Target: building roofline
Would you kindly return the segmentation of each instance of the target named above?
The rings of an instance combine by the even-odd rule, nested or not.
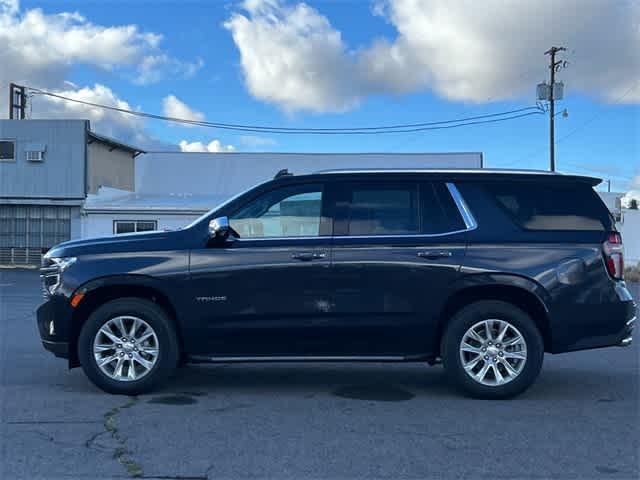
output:
[[[175,150],[177,151],[151,150],[143,153],[154,154],[175,154],[198,155],[309,155],[313,156],[340,155],[354,156],[377,155],[402,156],[447,155],[472,155],[483,156],[482,152],[478,151],[444,152],[281,152],[275,151],[253,152],[234,151],[232,152],[190,152]]]
[[[108,145],[112,147],[132,153],[134,157],[142,153],[147,153],[146,151],[128,144],[122,142],[107,136],[101,135],[90,130],[87,132],[88,140],[89,144],[95,141]]]

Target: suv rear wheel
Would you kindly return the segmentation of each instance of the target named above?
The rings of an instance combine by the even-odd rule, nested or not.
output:
[[[106,392],[117,394],[135,395],[148,392],[167,378],[176,368],[179,355],[179,349],[176,334],[171,322],[162,308],[148,300],[136,298],[124,298],[111,301],[97,308],[89,317],[83,326],[78,340],[78,354],[84,371],[93,383]]]
[[[499,301],[479,301],[465,307],[455,314],[443,335],[441,347],[443,362],[448,374],[457,386],[473,397],[491,399],[499,399],[512,397],[521,393],[533,383],[539,374],[543,362],[544,346],[541,335],[535,323],[528,314],[511,304]]]

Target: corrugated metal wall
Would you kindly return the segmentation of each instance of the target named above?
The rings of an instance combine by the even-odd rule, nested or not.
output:
[[[61,242],[69,240],[71,236],[71,211],[73,207],[65,206],[16,205],[0,205],[0,264],[17,265],[39,264],[42,254],[51,247]]]

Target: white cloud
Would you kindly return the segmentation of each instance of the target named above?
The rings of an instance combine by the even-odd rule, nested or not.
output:
[[[163,99],[163,113],[165,116],[195,121],[205,121],[205,115],[201,112],[197,111],[193,109],[173,95],[169,95]]]
[[[139,64],[137,68],[136,76],[133,80],[134,84],[145,85],[158,82],[167,76],[178,76],[186,79],[191,78],[204,66],[204,62],[201,58],[194,62],[185,62],[171,57],[164,53],[156,55],[151,55],[145,56]]]
[[[278,143],[276,140],[271,138],[253,135],[241,135],[239,138],[240,143],[248,147],[256,148],[263,147],[267,147],[274,146]]]
[[[148,147],[156,143],[145,130],[145,124],[142,118],[119,112],[93,107],[48,96],[38,96],[33,97],[34,109],[39,112],[38,118],[90,119],[92,130],[141,147]],[[59,95],[77,100],[111,106],[128,110],[138,109],[117,96],[109,87],[96,83],[93,87],[73,88],[55,91]]]
[[[621,200],[623,207],[628,208],[630,204],[632,199],[634,199],[640,203],[640,175],[637,175],[632,181],[630,186],[630,190],[623,196]]]
[[[231,145],[224,145],[218,140],[213,140],[207,144],[200,141],[192,142],[187,142],[186,140],[182,140],[179,144],[180,150],[184,152],[209,152],[213,153],[228,152],[235,152],[235,147]]]
[[[193,76],[202,65],[201,60],[191,63],[178,60],[171,57],[161,49],[162,35],[141,31],[137,25],[126,25],[106,26],[94,24],[77,12],[66,12],[49,14],[38,8],[21,10],[18,0],[0,0],[0,93],[0,109],[3,115],[7,110],[7,84],[11,82],[43,88],[64,88],[64,82],[72,67],[81,64],[119,73],[139,83],[148,83],[160,80],[165,75]]]
[[[241,55],[241,63],[248,89],[255,97],[291,110],[300,109],[316,111],[341,111],[352,107],[360,100],[359,86],[349,77],[355,66],[342,41],[341,34],[332,27],[329,21],[316,10],[303,3],[290,7],[282,4],[277,0],[252,0],[243,3],[247,16],[236,12],[224,25],[231,33]]]
[[[541,0],[533,2],[505,2],[501,0],[488,0],[481,2],[438,0],[376,0],[372,5],[372,13],[383,17],[398,30],[395,38],[377,38],[366,48],[353,49],[346,45],[341,35],[319,11],[303,3],[292,4],[279,0],[250,0],[243,4],[244,13],[234,13],[225,24],[240,51],[242,67],[248,89],[257,98],[278,105],[286,110],[341,111],[354,107],[368,95],[431,90],[443,97],[454,100],[477,102],[522,97],[533,101],[535,84],[548,76],[547,59],[542,53],[552,45],[565,45],[570,66],[559,75],[565,81],[567,93],[579,91],[607,101],[640,102],[640,87],[630,91],[640,75],[640,56],[637,52],[640,41],[640,1],[612,2],[597,0]]]

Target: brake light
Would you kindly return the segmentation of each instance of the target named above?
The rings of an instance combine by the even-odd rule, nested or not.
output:
[[[607,239],[603,244],[603,253],[607,270],[611,277],[617,280],[622,280],[624,275],[624,261],[622,237],[618,232],[610,232]]]

